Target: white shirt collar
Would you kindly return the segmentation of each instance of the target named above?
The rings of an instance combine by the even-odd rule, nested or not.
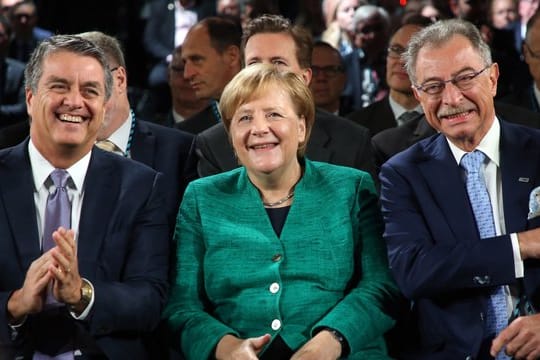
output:
[[[34,180],[35,191],[36,190],[40,189],[45,183],[51,172],[56,168],[46,159],[43,156],[36,148],[31,139],[30,139],[28,147],[29,156]],[[91,150],[67,170],[76,188],[76,192],[80,194],[82,192],[85,178],[88,168],[91,156]]]
[[[499,121],[496,116],[490,128],[475,150],[479,150],[483,152],[487,157],[499,167],[499,162],[500,156],[499,152],[500,130],[500,125]],[[459,148],[447,139],[451,151],[458,165],[460,164],[461,158],[468,152],[466,152]]]
[[[394,115],[395,119],[397,119],[404,113],[408,111],[416,111],[421,114],[423,114],[423,109],[421,105],[419,103],[415,108],[411,109],[407,109],[402,106],[399,104],[389,95],[388,97],[390,106]]]
[[[127,147],[131,130],[132,120],[133,122],[131,111],[128,117],[118,129],[112,134],[107,138],[112,142],[121,150],[124,155],[127,151]]]

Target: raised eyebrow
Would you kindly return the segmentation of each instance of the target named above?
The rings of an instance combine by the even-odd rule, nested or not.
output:
[[[453,73],[452,72],[451,79],[452,79],[462,74],[467,71],[476,72],[476,70],[470,66],[467,66],[463,68]],[[431,77],[427,79],[421,84],[426,84],[430,82],[443,82],[448,80],[443,80],[442,78],[438,77]]]

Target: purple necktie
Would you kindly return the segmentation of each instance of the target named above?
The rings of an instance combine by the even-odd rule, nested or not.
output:
[[[57,230],[60,226],[69,229],[71,225],[71,206],[68,195],[67,188],[67,182],[70,177],[69,173],[65,170],[60,169],[56,169],[49,175],[55,187],[54,192],[50,193],[48,197],[45,212],[42,250],[45,252],[56,246],[56,245],[52,237],[53,232]],[[51,287],[50,286],[47,292],[46,303],[48,305],[57,306],[59,305],[52,295]]]
[[[69,173],[65,170],[60,169],[56,169],[49,175],[56,189],[48,197],[45,211],[45,215],[43,235],[43,246],[42,244],[43,253],[56,246],[52,238],[52,233],[58,229],[61,226],[67,229],[71,228],[71,206],[68,195],[67,188],[67,182],[70,177]]]

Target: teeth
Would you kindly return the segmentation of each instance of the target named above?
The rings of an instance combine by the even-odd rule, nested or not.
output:
[[[59,116],[60,120],[75,123],[80,123],[83,121],[82,117],[65,114],[62,114]]]
[[[269,144],[266,144],[262,145],[254,145],[253,148],[256,149],[264,149],[270,147],[270,145]]]

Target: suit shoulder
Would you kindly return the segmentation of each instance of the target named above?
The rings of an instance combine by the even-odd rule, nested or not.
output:
[[[335,131],[344,134],[349,134],[352,136],[358,136],[358,134],[362,134],[369,137],[369,130],[365,126],[358,124],[353,121],[349,119],[334,115],[325,111],[317,110],[315,117],[316,117],[314,126],[320,126],[329,130]]]
[[[243,176],[243,168],[241,167],[229,171],[213,175],[208,176],[194,180],[187,186],[193,190],[196,189],[197,192],[201,192],[206,194],[221,193],[228,193],[237,189],[240,178]]]
[[[308,172],[312,174],[312,177],[317,178],[321,181],[333,183],[356,183],[368,179],[372,180],[371,175],[365,171],[350,167],[332,164],[323,162],[311,161],[306,160],[306,168],[310,168]]]
[[[193,141],[194,135],[185,131],[150,122],[143,120],[138,120],[142,126],[146,127],[151,133],[158,137],[161,137],[180,140]]]

